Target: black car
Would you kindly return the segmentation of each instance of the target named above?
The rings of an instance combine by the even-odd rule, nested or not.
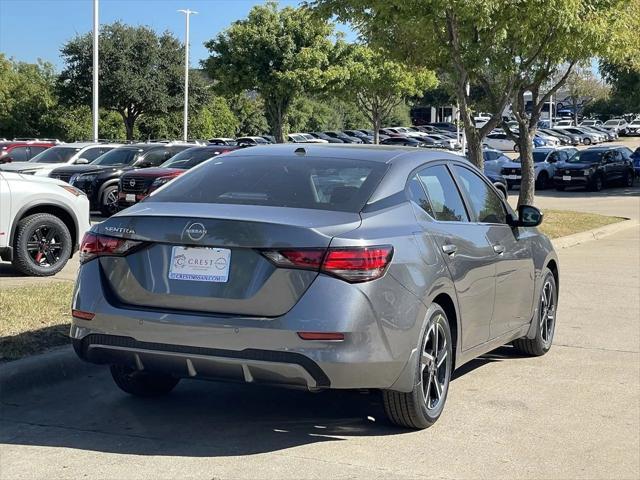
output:
[[[457,132],[457,128],[456,125],[450,122],[433,122],[428,124],[429,125],[438,129],[447,131],[452,132]]]
[[[330,143],[345,143],[344,141],[338,138],[330,136],[323,132],[309,132],[309,134],[316,138],[320,139],[325,140]]]
[[[360,130],[344,130],[344,133],[349,136],[359,138],[363,143],[368,144],[372,144],[374,139],[372,135],[367,134]]]
[[[632,186],[634,181],[634,171],[631,157],[632,153],[629,148],[622,146],[598,146],[577,152],[574,156],[565,162],[556,163],[554,182],[557,190],[562,190],[570,186],[580,186],[595,191],[599,191],[604,187],[616,183],[626,186]]]
[[[91,211],[99,211],[106,216],[110,216],[118,210],[118,182],[123,173],[132,169],[152,167],[156,167],[183,150],[194,147],[192,144],[171,144],[143,143],[122,146],[114,149],[99,157],[91,163],[86,165],[75,165],[57,168],[50,173],[48,177],[60,179],[67,182],[86,193],[90,202]]]
[[[444,145],[429,138],[425,137],[419,140],[413,137],[407,137],[398,136],[394,137],[390,137],[385,139],[380,142],[381,145],[394,145],[399,146],[422,147],[437,147],[444,148]]]
[[[339,131],[325,131],[324,133],[328,136],[337,139],[341,140],[345,143],[353,143],[357,144],[364,143],[362,139],[358,137],[353,137]]]

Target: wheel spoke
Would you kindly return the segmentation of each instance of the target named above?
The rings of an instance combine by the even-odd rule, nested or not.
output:
[[[38,242],[41,242],[43,239],[42,232],[40,228],[39,228],[34,231],[34,234]]]
[[[428,409],[430,406],[431,400],[430,395],[431,397],[431,386],[433,374],[429,374],[428,378],[426,382],[425,382],[423,378],[423,384],[424,400],[427,407]]]
[[[33,242],[27,242],[27,250],[31,251],[32,250],[39,250],[40,244],[37,242],[31,241]]]
[[[441,397],[442,393],[442,387],[439,382],[437,375],[433,375],[433,383],[435,387],[435,391],[437,396],[437,401],[439,401]]]
[[[46,233],[45,240],[48,242],[50,242],[53,238],[56,232],[56,230],[55,229],[50,227],[49,229],[48,227],[47,235]]]
[[[52,252],[48,249],[45,252],[45,256],[50,266],[54,266],[53,265],[56,261],[56,259]]]
[[[438,358],[437,365],[438,368],[440,368],[445,360],[446,360],[448,353],[446,349],[443,349],[440,354]]]

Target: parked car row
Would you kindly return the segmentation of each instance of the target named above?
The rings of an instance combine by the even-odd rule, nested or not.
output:
[[[633,185],[635,177],[640,174],[640,147],[635,153],[625,146],[611,145],[613,146],[595,146],[579,151],[573,147],[537,148],[533,150],[533,155],[535,182],[535,189],[541,190],[554,186],[559,190],[563,190],[567,187],[576,186],[581,186],[597,192],[607,186],[617,184],[629,187]],[[500,173],[506,180],[508,188],[512,188],[521,184],[522,174],[520,159],[511,160],[507,157],[498,157],[487,161],[487,165],[494,170],[500,167]],[[485,159],[492,154],[486,151]]]

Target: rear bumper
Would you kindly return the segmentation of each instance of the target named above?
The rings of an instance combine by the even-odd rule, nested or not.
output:
[[[253,382],[267,384],[282,384],[310,389],[328,388],[331,384],[329,378],[314,361],[299,353],[252,349],[240,351],[145,342],[141,342],[129,337],[99,334],[89,334],[80,339],[73,339],[74,349],[80,358],[91,363],[124,365],[141,370],[160,371],[184,378]],[[72,336],[79,330],[75,327],[76,332],[72,328]]]
[[[411,391],[415,380],[415,369],[411,367],[416,354],[426,307],[416,296],[403,288],[389,275],[369,284],[353,285],[322,275],[318,276],[292,309],[282,316],[267,318],[141,308],[119,303],[101,279],[99,262],[92,261],[81,266],[73,301],[73,309],[96,313],[92,321],[73,317],[70,334],[79,356],[86,361],[101,364],[122,364],[187,378],[239,381],[297,387],[313,390],[328,388],[337,389],[390,389],[400,391]],[[296,332],[342,332],[344,341],[302,340]]]

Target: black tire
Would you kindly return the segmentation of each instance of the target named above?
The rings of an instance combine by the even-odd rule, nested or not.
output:
[[[438,304],[432,303],[427,312],[428,321],[421,340],[421,350],[415,365],[415,380],[413,390],[408,393],[386,390],[382,392],[385,412],[392,423],[399,426],[414,429],[421,429],[428,428],[436,422],[444,409],[453,367],[453,348],[448,320],[445,312]],[[431,363],[427,358],[435,358]],[[440,366],[436,365],[440,356]],[[429,353],[440,352],[434,356]]]
[[[626,187],[633,187],[633,186],[635,179],[635,172],[631,172],[627,171],[624,176],[623,179],[623,185]]]
[[[561,185],[559,185],[555,187],[557,191],[565,191],[565,186]]]
[[[547,172],[546,171],[542,171],[538,176],[538,178],[536,182],[536,189],[540,190],[544,190],[548,188],[549,182],[549,177]]]
[[[602,190],[604,186],[604,182],[602,176],[598,174],[596,174],[588,187],[590,191],[598,192]]]
[[[116,184],[112,186],[106,187],[102,195],[100,205],[100,211],[103,216],[108,217],[118,212],[119,209],[117,196],[118,192],[118,188]]]
[[[164,374],[136,370],[129,367],[118,365],[112,365],[110,368],[113,379],[117,386],[126,393],[136,396],[145,397],[161,396],[167,394],[173,390],[178,383],[180,379]]]
[[[537,309],[536,309],[534,318],[536,335],[534,339],[523,337],[512,342],[513,346],[522,353],[532,356],[541,356],[547,353],[551,347],[555,330],[558,293],[556,281],[551,271],[546,267],[543,272],[543,282]]]
[[[592,142],[590,138],[586,137],[585,137],[583,141],[583,144],[586,145],[591,145]]]
[[[23,274],[31,276],[50,276],[59,272],[66,264],[71,254],[73,242],[69,230],[63,221],[54,215],[46,213],[37,213],[19,220],[13,245],[14,250],[13,267]]]
[[[519,148],[520,148],[518,144],[516,144],[518,143],[514,144],[514,152],[519,152]]]

